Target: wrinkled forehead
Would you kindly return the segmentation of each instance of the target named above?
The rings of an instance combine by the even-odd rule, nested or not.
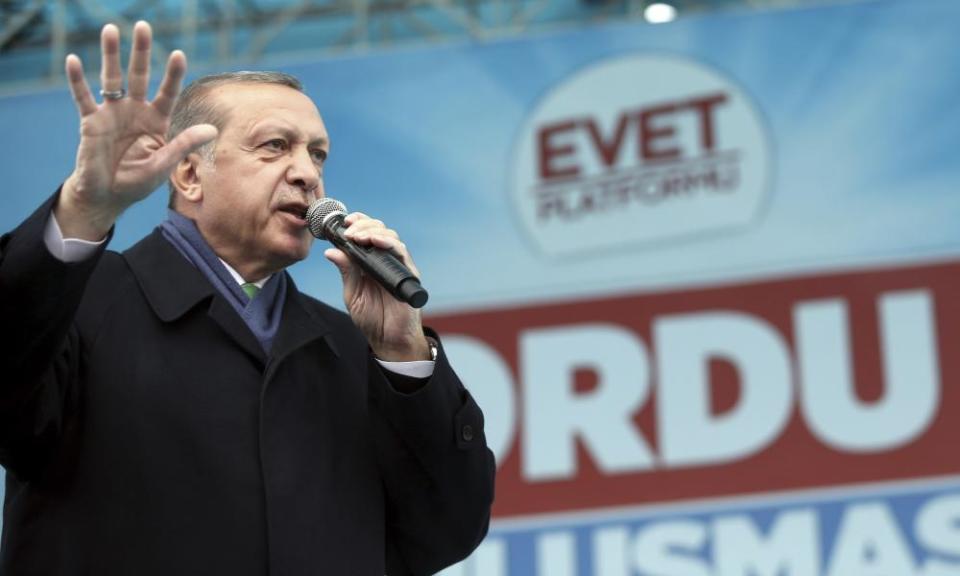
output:
[[[255,126],[267,123],[275,123],[302,131],[307,140],[327,140],[327,132],[318,108],[309,96],[291,87],[279,84],[253,83],[230,83],[214,87],[208,96],[222,117],[222,133],[245,133]]]

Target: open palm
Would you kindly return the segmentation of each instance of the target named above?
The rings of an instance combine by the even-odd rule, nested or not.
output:
[[[104,26],[101,36],[102,63],[101,82],[104,101],[98,105],[85,79],[81,60],[73,54],[67,57],[66,70],[72,94],[80,115],[80,142],[75,169],[65,184],[61,195],[68,208],[75,208],[83,216],[97,220],[96,224],[109,226],[124,209],[147,196],[163,182],[175,164],[193,149],[213,139],[217,130],[211,125],[199,125],[188,128],[168,143],[165,138],[172,110],[186,70],[186,59],[182,52],[176,51],[171,54],[156,97],[152,102],[146,100],[149,78],[151,31],[147,22],[138,22],[134,28],[133,43],[128,71],[128,97],[122,97],[123,78],[120,67],[119,46],[119,30],[113,25]]]

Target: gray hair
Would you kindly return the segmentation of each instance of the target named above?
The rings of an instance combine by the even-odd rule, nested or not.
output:
[[[193,81],[181,92],[172,111],[170,124],[165,138],[168,142],[189,127],[199,124],[212,124],[221,132],[228,121],[226,112],[218,108],[209,95],[214,88],[228,84],[270,84],[286,86],[304,93],[303,86],[299,79],[286,73],[269,71],[237,71],[203,76]],[[215,145],[215,140],[202,146],[198,150],[206,159],[212,159]],[[168,206],[173,209],[177,193],[171,181],[167,183],[170,193]]]

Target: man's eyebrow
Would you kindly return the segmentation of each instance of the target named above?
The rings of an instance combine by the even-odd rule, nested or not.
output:
[[[300,135],[297,128],[289,125],[285,122],[267,121],[266,122],[255,124],[250,130],[248,134],[252,137],[260,136],[263,132],[278,131],[285,137],[290,138],[297,137],[298,140]],[[326,146],[330,143],[326,136],[322,136],[309,140],[308,146]]]

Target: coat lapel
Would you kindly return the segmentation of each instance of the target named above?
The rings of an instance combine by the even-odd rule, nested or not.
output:
[[[296,350],[317,339],[323,339],[327,347],[335,357],[339,357],[339,353],[332,338],[332,334],[329,324],[310,310],[302,301],[303,297],[296,287],[294,282],[287,272],[283,272],[286,276],[287,292],[279,331],[270,354],[271,359],[267,377],[268,382],[273,371],[287,357]]]
[[[204,300],[210,300],[208,314],[223,330],[228,337],[263,366],[268,358],[257,339],[233,308],[210,284],[200,271],[177,251],[175,247],[163,237],[159,229],[155,229],[152,233],[123,254],[154,313],[164,322],[173,322]]]
[[[258,361],[262,365],[266,365],[267,355],[262,346],[248,326],[221,294],[215,293],[207,314],[215,321],[232,340]]]

